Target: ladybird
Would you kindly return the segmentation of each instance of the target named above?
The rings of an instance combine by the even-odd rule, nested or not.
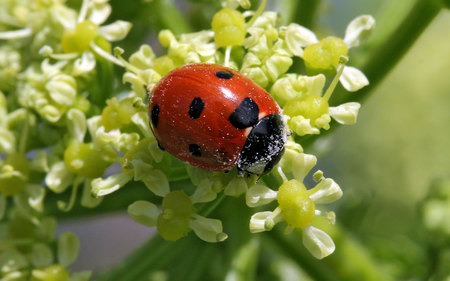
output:
[[[200,168],[213,171],[229,171],[236,165],[239,174],[251,174],[262,175],[268,173],[279,161],[283,154],[286,141],[286,130],[280,107],[266,91],[254,82],[242,74],[232,69],[220,65],[203,63],[187,64],[172,71],[164,77],[150,90],[149,103],[149,118],[150,126],[161,149],[165,150],[181,160]]]

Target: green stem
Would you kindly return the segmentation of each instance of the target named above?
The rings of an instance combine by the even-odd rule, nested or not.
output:
[[[159,24],[161,25],[163,29],[167,29],[171,30],[174,34],[178,34],[187,33],[191,32],[191,28],[189,24],[185,19],[180,11],[175,4],[173,0],[159,0],[155,2],[155,10],[152,9],[152,11],[158,11],[158,13],[153,15],[158,17]]]
[[[318,10],[320,6],[321,0],[297,0],[299,1],[294,0],[294,4],[297,7],[293,10],[297,12],[293,15],[292,21],[297,23],[308,28],[313,28],[315,24],[317,21],[318,14]]]
[[[426,28],[438,14],[442,7],[438,5],[439,1],[431,1],[417,0],[407,15],[399,21],[398,27],[390,32],[383,34],[381,29],[375,42],[366,44],[359,53],[355,53],[353,57],[357,62],[360,57],[368,57],[364,61],[355,66],[362,70],[370,81],[370,85],[357,93],[349,94],[341,87],[337,88],[331,99],[331,104],[337,105],[351,101],[361,102],[368,98],[376,87],[389,73],[400,60],[403,57]],[[322,131],[320,135],[309,135],[305,137],[297,137],[296,139],[305,147],[312,144],[316,139],[335,130],[340,125],[334,121],[329,131]]]

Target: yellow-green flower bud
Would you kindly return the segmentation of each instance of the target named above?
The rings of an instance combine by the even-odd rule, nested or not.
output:
[[[154,67],[153,65],[154,70],[160,74],[162,76],[166,75],[169,72],[175,68],[175,65],[172,59],[168,56],[161,56],[154,61]]]
[[[89,20],[85,20],[77,25],[74,29],[66,29],[63,34],[62,40],[61,42],[63,51],[67,53],[71,53],[75,52],[80,53],[88,49],[89,45],[92,41],[97,36],[98,32],[98,28],[96,24]]]
[[[314,44],[310,45],[304,49],[303,59],[304,59],[308,75],[314,75],[322,73],[329,77],[336,74],[336,69],[339,64],[339,60],[341,56],[347,56],[348,52],[348,48],[346,44],[342,39],[335,37],[327,37]]]
[[[294,117],[299,115],[311,120],[311,124],[315,126],[314,122],[324,114],[328,113],[329,106],[327,101],[322,97],[314,95],[310,95],[304,99],[294,99],[290,101],[285,105],[283,113],[289,116]]]
[[[311,224],[315,214],[315,206],[314,202],[310,199],[308,195],[307,190],[303,183],[297,180],[290,180],[290,181],[283,183],[280,187],[278,191],[278,195],[277,199],[280,207],[282,216],[288,224],[294,227],[298,228],[302,228],[307,226]]]
[[[228,8],[224,8],[215,14],[212,21],[212,28],[214,32],[214,36],[215,42],[217,47],[228,46],[243,45],[246,33],[245,22],[243,15],[239,11]]]
[[[79,143],[73,143],[67,147],[64,153],[64,161],[68,169],[75,174],[84,176],[88,178],[94,178],[102,176],[106,169],[110,163],[106,160],[105,153],[98,149],[93,146],[93,144]],[[113,151],[109,151],[108,154],[114,153]],[[106,155],[109,157],[112,155]]]
[[[107,131],[120,128],[124,125],[130,124],[132,116],[137,112],[136,108],[133,106],[134,98],[127,98],[119,102],[116,98],[113,98],[106,101],[107,105],[104,109],[102,113],[102,123],[106,130]]]

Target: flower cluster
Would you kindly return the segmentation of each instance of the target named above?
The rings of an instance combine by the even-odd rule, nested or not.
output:
[[[16,257],[1,277],[16,276],[38,280],[88,280],[89,273],[70,274],[66,268],[76,257],[78,241],[72,234],[61,235],[55,249],[54,220],[42,217],[45,193],[70,193],[69,201],[57,201],[60,211],[71,211],[81,186],[81,206],[91,208],[98,206],[103,198],[133,181],[141,181],[154,195],[162,198],[162,204],[141,200],[130,204],[127,211],[136,221],[148,226],[156,226],[160,235],[167,240],[177,240],[191,231],[207,242],[220,242],[227,238],[220,220],[208,217],[210,210],[226,196],[246,196],[248,206],[255,207],[277,200],[276,210],[255,213],[250,220],[251,232],[267,231],[282,220],[292,228],[302,229],[304,246],[318,259],[333,252],[335,244],[327,234],[314,226],[314,215],[324,215],[333,223],[335,213],[317,209],[317,205],[329,203],[339,198],[343,192],[332,179],[324,178],[320,171],[313,174],[318,185],[308,190],[302,181],[316,163],[316,157],[303,153],[303,148],[290,136],[283,157],[272,173],[279,180],[279,186],[266,185],[264,176],[256,185],[256,176],[242,177],[234,170],[227,174],[202,170],[188,165],[160,150],[149,126],[146,101],[149,89],[171,70],[189,63],[202,62],[226,65],[245,74],[268,91],[283,109],[289,131],[296,135],[319,134],[321,129],[328,130],[331,117],[343,124],[355,124],[359,106],[356,102],[331,107],[328,101],[339,80],[348,91],[355,91],[369,83],[358,69],[346,65],[348,48],[357,46],[373,27],[375,21],[369,16],[359,17],[350,23],[344,39],[329,37],[319,40],[310,30],[295,24],[279,27],[276,12],[264,12],[265,2],[254,12],[239,12],[236,7],[249,8],[249,1],[223,1],[224,8],[215,14],[209,30],[175,36],[170,30],[161,30],[157,38],[168,53],[157,57],[150,46],[143,45],[126,60],[122,57],[123,49],[112,47],[112,42],[124,39],[132,25],[121,20],[102,26],[112,11],[106,0],[83,0],[78,11],[65,5],[64,1],[6,1],[7,20],[1,23],[0,40],[8,40],[8,44],[0,47],[0,212],[7,220],[8,228],[42,228],[45,233],[36,230],[12,232],[0,252]],[[125,67],[123,82],[129,84],[131,90],[113,95],[113,64]],[[304,60],[308,76],[289,72],[294,60]],[[33,236],[24,251],[14,234],[18,232]],[[172,182],[189,178],[192,185],[185,188],[173,188]],[[8,198],[13,198],[18,208],[8,208]],[[327,78],[332,80],[328,89],[324,90]],[[33,62],[24,65],[25,59]],[[39,251],[45,258],[37,257]],[[0,259],[3,266],[8,262]]]

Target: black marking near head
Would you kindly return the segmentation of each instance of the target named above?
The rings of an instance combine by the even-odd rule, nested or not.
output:
[[[158,124],[159,118],[160,109],[158,105],[156,104],[152,107],[151,114],[151,120],[154,128],[156,128]]]
[[[201,149],[199,145],[195,144],[189,144],[189,152],[190,152],[192,156],[199,157],[201,157]]]
[[[226,70],[219,70],[221,71],[217,71],[215,74],[218,78],[223,79],[230,79],[235,75],[231,72]]]
[[[283,154],[286,140],[286,136],[284,124],[281,115],[273,114],[262,119],[253,129],[249,135],[245,144],[239,156],[237,163],[238,172],[241,174],[245,172],[251,174],[255,174],[260,175],[268,173],[280,160]]]
[[[247,97],[240,104],[233,112],[228,119],[235,128],[240,129],[244,129],[251,126],[255,125],[258,121],[259,109],[257,104],[251,98]]]
[[[205,104],[201,98],[199,97],[195,97],[192,101],[189,107],[189,111],[188,113],[190,117],[190,118],[195,119],[199,118],[204,109],[205,105]]]

